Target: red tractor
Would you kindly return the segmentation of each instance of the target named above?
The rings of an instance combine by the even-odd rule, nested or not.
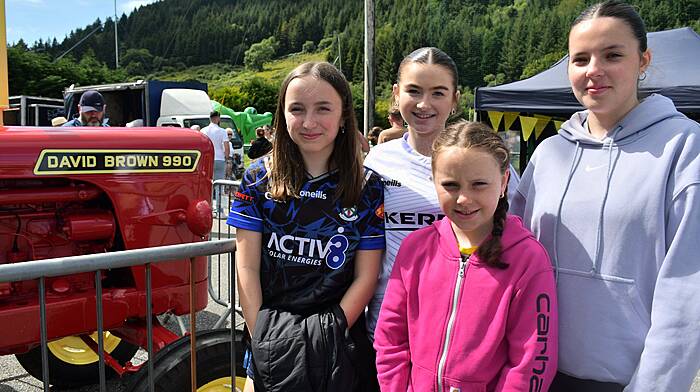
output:
[[[206,240],[212,225],[211,197],[212,193],[213,147],[207,137],[195,131],[167,128],[62,128],[0,127],[0,264],[168,245]],[[183,339],[160,325],[154,316],[168,312],[180,315],[189,313],[189,261],[180,261],[152,264],[152,314],[147,314],[144,266],[103,271],[102,279],[106,358],[108,373],[121,375],[136,372],[139,368],[129,362],[139,347],[146,347],[146,318],[154,319],[153,351],[177,352]],[[95,383],[98,379],[98,357],[95,353],[96,307],[94,273],[84,273],[46,279],[46,306],[50,383],[57,386],[74,386]],[[4,326],[0,335],[0,355],[13,354],[30,375],[41,379],[41,360],[38,281],[0,282],[0,325]],[[207,303],[207,257],[200,257],[195,263],[196,311],[205,308]],[[208,371],[203,366],[198,375],[202,384],[227,374],[199,375]],[[209,345],[222,346],[223,339],[208,332]],[[230,360],[219,367],[226,370]]]

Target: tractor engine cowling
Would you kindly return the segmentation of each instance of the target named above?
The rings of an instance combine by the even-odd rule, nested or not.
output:
[[[0,180],[0,264],[105,252],[113,248],[116,230],[115,218],[104,193],[93,185],[74,181],[50,179],[39,180]],[[71,276],[47,279],[47,291],[62,294],[74,291],[84,291],[94,287],[94,281],[91,274],[80,274]],[[0,283],[0,300],[11,295],[15,300],[36,293],[36,282]]]

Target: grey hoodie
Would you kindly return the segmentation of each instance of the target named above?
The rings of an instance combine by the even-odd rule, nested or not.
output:
[[[700,125],[677,111],[671,100],[660,95],[651,95],[630,112],[603,141],[593,138],[585,127],[586,111],[575,113],[557,134],[539,145],[524,173],[510,211],[520,216],[548,251],[557,271],[560,321],[559,370],[574,377],[619,383],[627,386],[625,391],[688,391],[700,364]]]

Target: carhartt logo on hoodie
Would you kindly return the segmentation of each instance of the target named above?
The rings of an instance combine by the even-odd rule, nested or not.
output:
[[[536,300],[536,310],[537,342],[539,349],[535,358],[535,364],[532,369],[532,375],[530,379],[529,388],[529,392],[541,392],[545,381],[542,375],[545,373],[549,360],[550,360],[548,350],[549,330],[550,308],[550,297],[545,293],[541,293]]]

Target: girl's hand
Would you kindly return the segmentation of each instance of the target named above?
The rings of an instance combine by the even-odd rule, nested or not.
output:
[[[339,304],[345,314],[348,325],[348,329],[352,327],[369,302],[377,285],[382,254],[383,250],[357,250],[355,258],[355,265],[354,278],[353,282]]]

